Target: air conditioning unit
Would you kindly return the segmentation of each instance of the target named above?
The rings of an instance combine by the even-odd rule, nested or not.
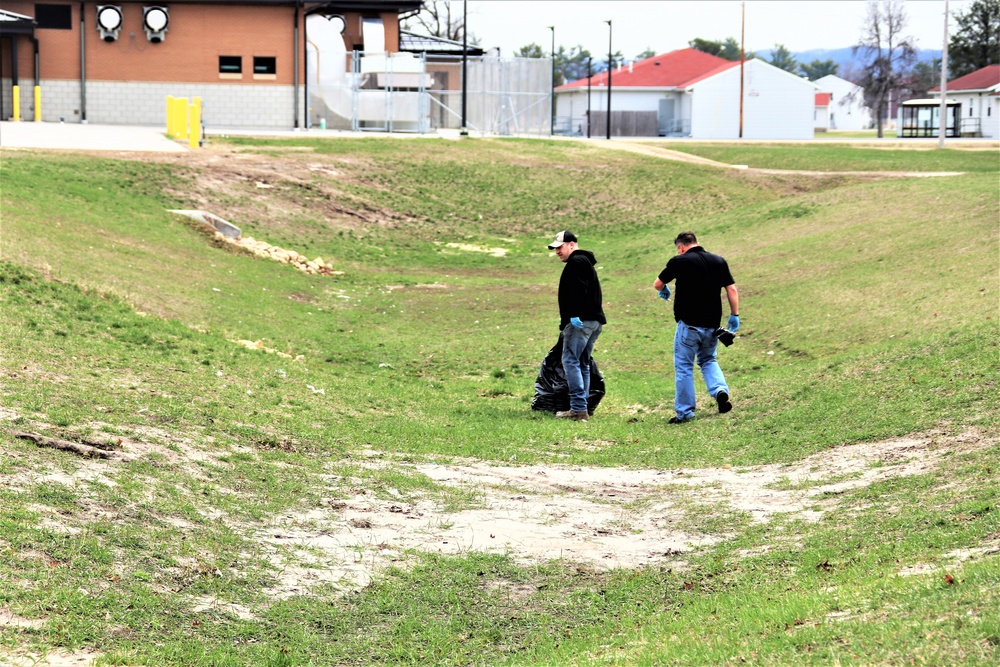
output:
[[[169,22],[169,12],[166,6],[149,6],[143,8],[143,27],[146,33],[148,40],[153,43],[158,43],[163,41]]]
[[[113,42],[117,40],[120,32],[123,21],[122,9],[121,6],[111,5],[99,5],[96,7],[97,25],[97,29],[100,33],[101,39],[107,42]]]

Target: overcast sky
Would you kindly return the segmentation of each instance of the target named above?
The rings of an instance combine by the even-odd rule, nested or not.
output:
[[[741,26],[741,1],[734,0],[466,0],[470,34],[477,36],[484,48],[501,47],[501,55],[510,55],[522,46],[537,42],[548,54],[551,47],[552,33],[547,26],[555,26],[556,46],[572,47],[581,45],[595,56],[608,53],[608,19],[612,20],[613,49],[630,59],[649,47],[659,54],[688,46],[688,42],[697,37],[721,41],[728,37],[739,39]],[[866,0],[746,0],[746,49],[762,51],[783,43],[792,52],[850,47],[857,42],[866,13]],[[915,38],[920,49],[940,49],[943,42],[943,20],[945,0],[903,0],[908,19],[906,33]],[[954,30],[955,10],[966,10],[973,0],[949,0],[950,30]],[[452,0],[452,6],[462,12],[462,0]]]

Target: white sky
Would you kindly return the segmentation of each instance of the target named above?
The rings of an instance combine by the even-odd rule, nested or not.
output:
[[[556,45],[569,48],[581,45],[596,58],[608,52],[608,19],[612,20],[613,50],[630,60],[648,47],[659,54],[685,47],[696,37],[721,41],[728,37],[741,38],[741,1],[734,0],[466,0],[470,34],[477,36],[483,48],[501,47],[501,55],[508,56],[521,47],[535,42],[547,53],[551,50],[552,33],[547,26],[554,25]],[[850,47],[857,42],[866,13],[866,0],[746,0],[746,49],[762,51],[783,43],[791,52]],[[908,19],[906,33],[915,38],[917,47],[923,49],[941,49],[943,41],[943,20],[945,0],[903,0]],[[955,10],[965,11],[973,0],[949,0],[950,32],[955,29]],[[452,0],[452,8],[462,12],[462,0]]]

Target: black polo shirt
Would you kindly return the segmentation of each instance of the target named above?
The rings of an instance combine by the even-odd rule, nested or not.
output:
[[[658,277],[661,282],[668,283],[676,279],[674,290],[674,312],[675,320],[694,326],[713,329],[720,326],[722,313],[720,290],[735,283],[725,258],[708,252],[700,246],[694,246],[685,253],[672,257]]]

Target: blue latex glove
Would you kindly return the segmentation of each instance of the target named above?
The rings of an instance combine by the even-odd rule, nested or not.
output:
[[[669,287],[665,285],[658,293],[659,297],[665,300],[669,300],[671,293]]]
[[[740,323],[739,317],[736,315],[730,315],[728,320],[727,327],[730,331],[735,333],[739,329]]]
[[[583,329],[583,324],[579,317],[572,317],[570,320],[570,324],[574,327],[578,329]]]

